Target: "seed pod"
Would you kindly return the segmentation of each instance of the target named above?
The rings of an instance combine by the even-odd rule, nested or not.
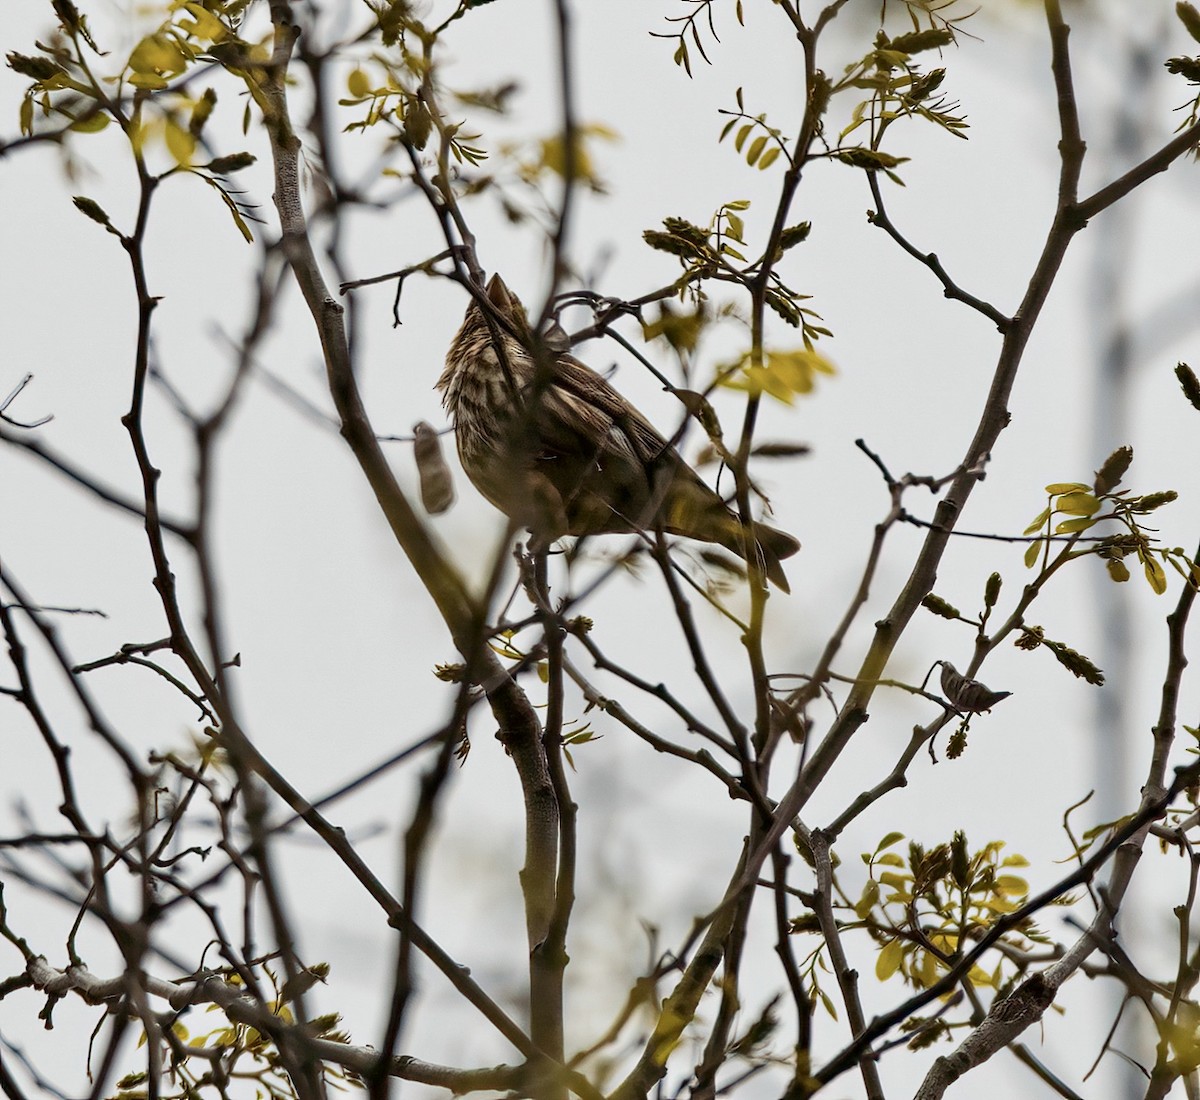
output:
[[[967,678],[958,672],[950,662],[942,660],[941,687],[947,699],[955,709],[969,714],[987,712],[1000,701],[1009,696],[1011,692],[994,692],[981,683]]]
[[[454,501],[454,491],[451,473],[442,453],[440,438],[434,428],[424,420],[414,425],[414,455],[419,475],[422,504],[429,515],[437,515],[446,511]]]

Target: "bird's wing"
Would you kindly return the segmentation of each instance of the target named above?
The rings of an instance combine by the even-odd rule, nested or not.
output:
[[[668,443],[647,420],[600,375],[572,356],[562,354],[556,362],[552,381],[539,396],[540,406],[536,419],[542,440],[555,452],[579,455],[587,448],[589,457],[594,457],[597,450],[594,441],[603,440],[605,451],[648,467],[652,466],[670,449]]]

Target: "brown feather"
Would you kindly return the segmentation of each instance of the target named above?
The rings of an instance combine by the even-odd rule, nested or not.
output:
[[[743,524],[647,419],[600,375],[569,354],[560,353],[539,373],[531,349],[534,344],[523,307],[496,274],[485,291],[500,318],[491,320],[500,338],[499,345],[479,305],[472,301],[448,352],[445,369],[436,384],[454,421],[458,450],[464,470],[482,494],[510,518],[530,529],[544,545],[565,534],[578,536],[655,529],[720,545],[745,558]],[[779,560],[797,552],[800,544],[789,534],[756,521],[752,526],[753,550],[770,580],[785,593],[790,590]]]

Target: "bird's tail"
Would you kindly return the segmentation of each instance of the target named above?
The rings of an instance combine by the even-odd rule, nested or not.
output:
[[[790,588],[780,560],[795,554],[800,548],[799,541],[786,532],[762,523],[755,522],[752,527],[756,546],[764,572],[770,581],[785,594],[790,594]]]
[[[756,522],[752,524],[753,544],[752,550],[757,554],[759,565],[772,584],[785,594],[790,594],[790,586],[781,563],[783,559],[796,553],[800,548],[800,543],[789,534],[764,523]],[[733,516],[733,523],[722,531],[718,542],[740,557],[745,558],[741,524]]]
[[[667,520],[663,527],[672,533],[715,543],[722,546],[741,558],[746,558],[743,534],[743,526],[738,516],[728,509],[718,496],[700,482],[681,479],[675,481],[662,516]],[[800,549],[800,543],[790,534],[764,523],[756,522],[752,524],[753,543],[752,552],[756,554],[758,563],[769,580],[785,594],[791,591],[780,561],[794,554]]]

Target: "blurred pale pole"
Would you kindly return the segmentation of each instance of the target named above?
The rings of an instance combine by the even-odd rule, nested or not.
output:
[[[1146,359],[1139,335],[1130,327],[1130,293],[1142,195],[1108,210],[1091,228],[1092,255],[1086,286],[1088,356],[1095,368],[1092,403],[1090,458],[1098,465],[1116,448],[1130,441],[1132,427],[1130,409],[1136,366]],[[1133,719],[1124,688],[1132,671],[1132,619],[1126,586],[1114,585],[1103,571],[1091,572],[1102,630],[1096,659],[1106,673],[1107,685],[1097,695],[1095,723],[1099,748],[1095,757],[1095,812],[1100,820],[1111,820],[1123,813],[1138,778],[1131,771],[1133,760],[1129,723]],[[1118,174],[1150,153],[1148,120],[1159,114],[1155,91],[1166,48],[1166,21],[1160,18],[1141,41],[1131,26],[1126,50],[1112,58],[1116,85],[1121,91],[1109,115],[1109,127],[1099,127],[1089,138],[1089,157],[1104,167],[1097,178]]]
[[[1131,407],[1137,367],[1147,362],[1151,332],[1136,332],[1131,325],[1132,282],[1143,196],[1139,194],[1107,211],[1089,230],[1092,252],[1085,285],[1088,357],[1094,365],[1089,453],[1096,466],[1132,437]],[[1138,793],[1137,723],[1144,715],[1133,712],[1128,686],[1136,673],[1133,614],[1127,585],[1113,584],[1104,570],[1091,570],[1100,629],[1093,657],[1106,674],[1106,685],[1095,697],[1093,770],[1095,795],[1089,816],[1092,821],[1113,821],[1126,812]],[[1127,26],[1126,49],[1111,55],[1116,98],[1108,114],[1108,124],[1089,134],[1089,159],[1103,168],[1095,178],[1114,178],[1151,152],[1150,120],[1162,115],[1156,95],[1167,49],[1170,7],[1162,5],[1156,17],[1130,21],[1127,12],[1116,15]],[[1146,1081],[1135,1067],[1122,1060],[1124,1070],[1117,1073],[1121,1097],[1132,1099],[1144,1095]],[[1128,906],[1122,920],[1128,944],[1137,938],[1138,914]],[[1110,983],[1108,1011],[1115,1018],[1124,995],[1118,983]],[[1081,20],[1078,29],[1086,33],[1087,21]],[[1124,1021],[1132,1019],[1127,1006]]]

